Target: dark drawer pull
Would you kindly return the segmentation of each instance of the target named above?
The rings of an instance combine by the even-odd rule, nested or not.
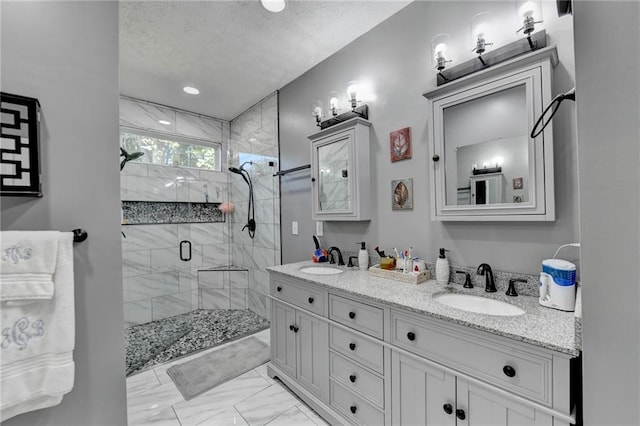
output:
[[[356,313],[352,311],[351,313],[350,311],[348,315],[350,319],[354,319],[356,315]]]
[[[415,340],[416,336],[414,332],[408,332],[407,335],[408,340],[413,341]]]
[[[355,383],[356,379],[356,375],[350,375],[349,378],[352,383]]]
[[[290,325],[289,328],[289,330],[293,331],[294,329],[294,325]]]
[[[443,405],[443,409],[445,413],[449,415],[453,413],[453,408],[451,404],[447,403]]]
[[[277,292],[281,292],[282,291],[282,287],[280,286],[279,286],[276,288]]]
[[[314,300],[314,299],[313,297],[309,297],[308,299],[308,303],[311,304],[313,304]]]
[[[465,420],[466,416],[465,411],[461,409],[457,409],[456,412],[456,417],[460,420]]]
[[[349,346],[350,350],[354,351],[356,348],[356,344],[354,343],[350,343]]]
[[[503,371],[506,376],[510,377],[514,377],[516,374],[516,370],[511,366],[508,365],[503,367]]]
[[[351,413],[355,414],[357,410],[357,407],[354,405],[353,404],[350,408]]]

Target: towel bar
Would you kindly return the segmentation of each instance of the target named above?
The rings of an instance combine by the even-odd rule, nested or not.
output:
[[[76,229],[72,230],[73,234],[73,242],[75,243],[79,243],[84,241],[88,238],[88,234],[87,231],[77,228],[79,229]]]

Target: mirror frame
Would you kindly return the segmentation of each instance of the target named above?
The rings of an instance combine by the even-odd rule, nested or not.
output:
[[[423,94],[428,100],[429,116],[431,123],[429,134],[429,166],[431,185],[431,219],[437,221],[555,221],[555,213],[553,155],[553,130],[551,124],[534,140],[527,133],[529,157],[529,169],[528,174],[530,193],[530,198],[527,202],[477,205],[446,205],[445,168],[445,149],[443,116],[446,108],[524,84],[527,100],[527,116],[528,128],[531,129],[544,108],[551,100],[551,90],[552,68],[558,63],[556,47],[551,46],[499,64],[482,71],[440,86],[436,89]]]

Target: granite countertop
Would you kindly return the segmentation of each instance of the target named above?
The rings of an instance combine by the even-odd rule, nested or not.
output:
[[[536,297],[526,296],[508,297],[503,292],[493,293],[486,293],[483,286],[467,290],[460,284],[438,285],[433,279],[420,284],[410,284],[378,277],[357,269],[305,261],[266,268],[272,273],[278,273],[331,289],[337,289],[375,302],[382,303],[487,332],[563,353],[577,356],[581,349],[581,340],[579,335],[579,312],[566,312],[541,306]],[[475,295],[508,302],[525,310],[525,314],[517,316],[497,316],[473,313],[449,307],[435,301],[433,297],[444,293],[459,293]],[[300,269],[309,266],[328,266],[344,269],[343,273],[332,275],[318,275],[301,272]]]

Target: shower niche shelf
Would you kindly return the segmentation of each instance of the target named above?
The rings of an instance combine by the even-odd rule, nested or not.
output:
[[[225,222],[225,214],[219,210],[220,203],[175,202],[126,201],[122,201],[122,225],[163,224],[196,223],[208,223]]]

